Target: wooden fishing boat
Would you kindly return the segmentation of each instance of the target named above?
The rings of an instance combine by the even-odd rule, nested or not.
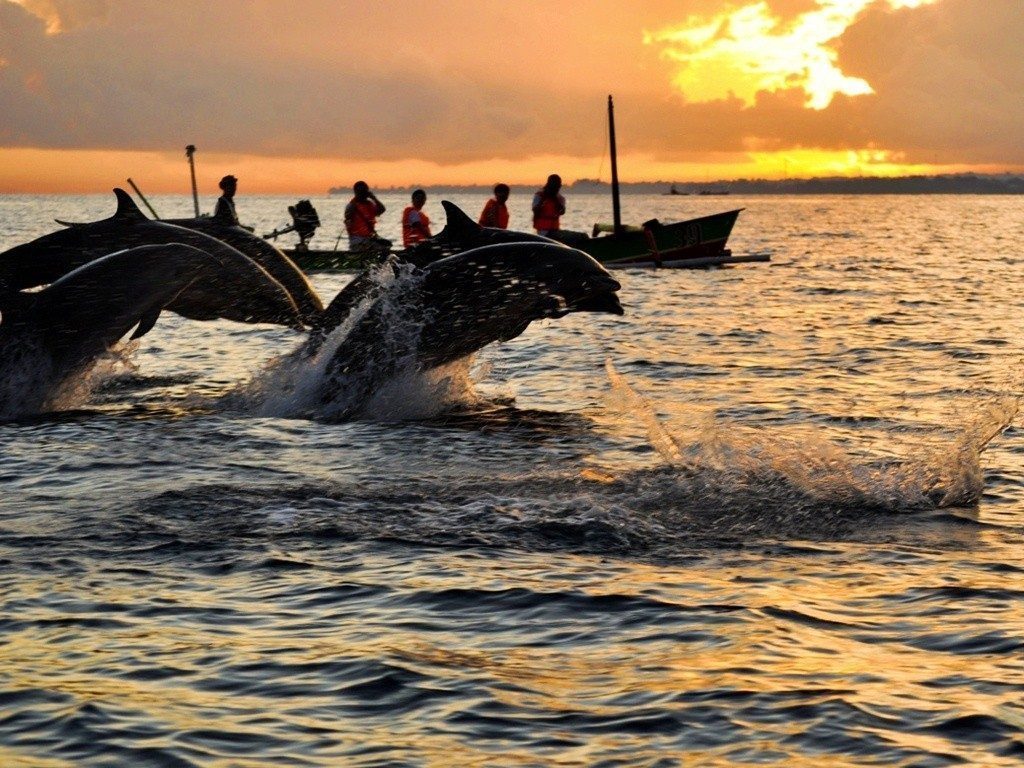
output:
[[[283,251],[300,269],[307,272],[359,270],[379,261],[379,257],[362,252],[342,250],[317,250],[305,248],[283,249]]]
[[[614,224],[596,224],[594,230],[595,236],[577,245],[607,267],[647,266],[681,268],[699,268],[729,264],[770,261],[769,254],[733,255],[726,245],[741,208],[679,222],[664,224],[656,220],[647,221],[641,226],[621,226],[616,232]],[[596,236],[602,232],[609,232],[604,236]]]
[[[770,261],[770,255],[764,253],[736,256],[725,246],[741,209],[666,224],[653,219],[638,227],[623,225],[621,221],[613,99],[608,95],[609,150],[611,159],[613,224],[596,224],[591,237],[579,237],[570,244],[583,250],[608,267],[650,266],[680,268],[699,268],[740,263]]]

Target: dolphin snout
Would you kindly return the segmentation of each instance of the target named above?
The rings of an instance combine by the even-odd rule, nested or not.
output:
[[[609,274],[603,273],[589,276],[582,283],[579,299],[572,302],[572,311],[604,312],[623,316],[624,310],[616,293],[621,289],[621,284]]]
[[[593,294],[582,299],[574,303],[573,307],[573,311],[603,312],[618,315],[624,315],[624,309],[621,304],[617,295],[613,292],[602,292],[604,293]]]

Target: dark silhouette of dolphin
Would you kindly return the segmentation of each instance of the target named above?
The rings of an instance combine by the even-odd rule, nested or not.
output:
[[[332,303],[324,313],[324,324],[313,332],[298,355],[312,357],[327,349],[326,339],[351,316],[353,323],[342,341],[330,351],[331,357],[324,369],[323,403],[344,401],[334,415],[343,418],[356,412],[376,389],[403,368],[424,371],[465,357],[495,341],[506,341],[521,335],[534,319],[562,317],[573,312],[600,312],[624,314],[617,295],[620,285],[592,256],[557,243],[524,242],[487,246],[448,257],[419,268],[392,263],[396,279],[372,281],[378,288],[356,297],[339,295],[336,301],[347,306],[336,312]]]
[[[114,189],[118,204],[117,212],[109,218],[91,223],[65,224],[65,228],[0,253],[0,281],[15,290],[38,287],[52,283],[75,269],[110,253],[143,245],[178,243],[189,245],[213,255],[221,266],[219,270],[207,270],[205,279],[195,281],[179,295],[169,309],[190,319],[203,320],[222,318],[243,322],[258,322],[279,324],[300,328],[304,322],[289,291],[251,259],[216,238],[185,228],[147,219],[124,190]]]
[[[281,251],[272,244],[230,221],[216,217],[193,218],[161,220],[165,223],[182,227],[211,236],[240,251],[262,267],[288,290],[306,322],[310,322],[325,309],[321,300],[300,268]]]
[[[461,208],[447,200],[442,200],[441,204],[446,214],[446,225],[437,235],[397,253],[401,259],[420,266],[445,257],[489,245],[517,242],[536,242],[552,244],[558,242],[537,234],[496,228],[484,227],[471,219]]]
[[[513,243],[528,242],[545,244],[563,248],[568,248],[562,243],[536,234],[481,226],[470,218],[460,207],[446,200],[440,201],[446,212],[446,226],[435,236],[395,254],[395,260],[423,267],[448,257],[486,246]],[[311,323],[311,343],[316,346],[334,328],[341,324],[356,305],[379,295],[384,288],[375,269],[371,268],[363,271],[341,290],[318,318]]]
[[[119,340],[135,327],[134,339],[152,329],[162,311],[195,282],[207,279],[207,275],[221,268],[215,256],[184,244],[143,246],[102,257],[70,272],[38,292],[22,293],[0,285],[0,420],[46,411],[48,403],[67,381],[83,374]]]

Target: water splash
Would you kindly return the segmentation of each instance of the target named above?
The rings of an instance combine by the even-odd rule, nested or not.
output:
[[[0,422],[35,414],[81,408],[89,402],[95,389],[127,370],[136,370],[132,358],[139,346],[137,340],[116,346],[84,368],[70,374],[54,372],[51,356],[34,341],[27,340],[5,348],[4,366],[0,366]]]
[[[396,272],[390,264],[383,264],[370,275],[376,284],[352,309],[348,316],[313,352],[307,345],[268,364],[261,373],[245,386],[242,393],[250,408],[262,416],[299,417],[333,422],[356,415],[383,421],[433,417],[455,404],[470,404],[476,401],[471,372],[472,356],[429,371],[418,370],[416,356],[424,312],[418,298],[419,277],[407,267]],[[373,336],[372,350],[360,348],[353,365],[338,365],[337,356],[353,357],[350,350],[366,342],[352,338],[367,318],[380,330],[380,336]]]
[[[984,480],[979,458],[987,445],[1011,423],[1019,409],[1019,397],[996,397],[982,404],[950,440],[923,440],[901,459],[878,459],[865,454],[853,454],[823,436],[807,429],[794,436],[777,431],[767,431],[706,417],[690,439],[667,428],[648,401],[634,390],[609,360],[605,366],[616,399],[627,412],[641,420],[650,442],[664,460],[689,486],[701,488],[704,493],[715,497],[717,506],[738,508],[769,501],[795,509],[858,508],[897,512],[976,504],[982,493]]]
[[[131,340],[114,346],[104,355],[96,360],[85,370],[64,379],[48,399],[45,410],[69,410],[82,407],[91,401],[95,392],[112,381],[126,375],[138,374],[139,368],[134,359],[140,345],[140,340]]]
[[[29,341],[4,346],[4,364],[0,368],[0,421],[11,420],[27,414],[38,413],[43,407],[49,392],[53,375],[49,356],[35,344]]]

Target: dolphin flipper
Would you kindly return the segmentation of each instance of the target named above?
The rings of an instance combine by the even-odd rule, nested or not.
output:
[[[140,338],[150,331],[155,325],[161,313],[161,308],[156,308],[142,316],[136,329],[130,337],[130,341]]]

